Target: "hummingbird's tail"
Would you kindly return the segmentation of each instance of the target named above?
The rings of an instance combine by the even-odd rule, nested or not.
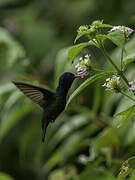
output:
[[[42,125],[42,142],[44,143],[46,132],[47,127],[48,127],[49,122],[46,118],[45,120],[43,116]]]

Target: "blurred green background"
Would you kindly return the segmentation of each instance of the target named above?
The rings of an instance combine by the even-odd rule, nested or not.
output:
[[[101,0],[99,1],[91,0],[0,0],[0,180],[48,180],[87,180],[91,179],[96,180],[114,180],[119,173],[122,162],[130,157],[135,155],[135,122],[133,117],[119,129],[114,126],[120,120],[112,115],[131,105],[132,102],[118,95],[105,91],[102,87],[103,81],[97,82],[84,90],[70,105],[67,110],[60,115],[55,122],[49,125],[47,132],[45,143],[41,143],[41,124],[42,112],[40,108],[23,95],[19,91],[11,82],[13,80],[25,81],[54,90],[56,87],[58,78],[63,72],[68,71],[75,72],[75,68],[70,65],[68,58],[68,48],[73,45],[73,42],[76,35],[76,30],[80,25],[89,24],[94,20],[103,19],[105,23],[116,25],[125,25],[135,29],[135,4],[134,0]],[[105,69],[111,66],[106,64],[99,51],[91,47],[88,51],[98,59],[97,64],[102,65]],[[108,43],[107,47],[112,56],[117,59],[118,50],[112,44]],[[127,45],[127,52],[133,52],[135,45],[135,37],[133,36],[131,41]],[[135,75],[134,64],[128,68],[127,76],[132,78]],[[69,93],[70,95],[85,79],[75,82]],[[135,178],[133,170],[131,177],[132,180]],[[132,160],[132,169],[135,165]]]

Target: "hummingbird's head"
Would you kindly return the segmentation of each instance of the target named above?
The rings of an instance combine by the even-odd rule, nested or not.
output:
[[[64,86],[65,88],[69,89],[73,82],[75,78],[75,75],[74,74],[69,72],[65,72],[64,75],[63,73],[59,79],[59,84],[60,86]]]
[[[77,75],[73,75],[75,74],[69,72],[65,72],[64,75],[63,73],[59,79],[59,88],[61,88],[61,92],[62,90],[65,95],[66,95],[74,80],[76,78],[81,77]]]

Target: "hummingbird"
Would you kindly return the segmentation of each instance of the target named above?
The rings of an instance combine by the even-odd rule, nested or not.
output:
[[[77,78],[81,76],[79,75],[74,75],[74,74],[69,72],[65,72],[60,76],[58,85],[55,92],[52,92],[46,89],[32,85],[20,82],[17,82],[13,81],[13,82],[16,86],[18,88],[24,93],[24,95],[31,99],[34,103],[38,104],[43,110],[42,125],[42,142],[44,142],[46,133],[46,130],[50,122],[54,122],[59,115],[65,108],[66,104],[66,100],[67,94],[75,78]]]

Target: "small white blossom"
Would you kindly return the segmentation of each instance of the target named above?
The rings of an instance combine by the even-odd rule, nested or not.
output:
[[[131,85],[135,82],[133,80],[128,83],[130,85]]]
[[[84,78],[87,73],[87,67],[85,66],[81,67],[80,66],[77,70],[77,74],[81,76],[81,78]]]
[[[79,156],[79,160],[82,164],[86,165],[88,162],[88,158],[84,155],[83,154]]]
[[[84,59],[84,62],[87,63],[89,62],[89,59]]]
[[[86,66],[82,66],[84,67],[79,67],[77,70],[78,74],[82,74],[86,72],[87,68]]]
[[[134,30],[128,27],[124,26],[114,26],[113,28],[108,31],[109,32],[115,32],[113,31],[119,30],[123,33],[124,33],[126,37],[129,37],[130,34],[132,34]]]
[[[79,61],[82,61],[84,59],[81,57],[80,56]]]
[[[85,54],[84,61],[88,66],[89,64],[91,55],[90,54],[87,54],[86,56]]]
[[[128,83],[130,84],[128,85],[132,85],[135,81],[135,79],[134,79]]]
[[[107,78],[106,81],[110,81],[110,78]]]
[[[130,86],[129,90],[134,92],[135,90],[135,79],[134,79],[128,83],[131,87]]]
[[[131,91],[135,91],[135,86],[133,85],[129,88]]]
[[[75,65],[75,68],[78,68],[79,67],[79,63]]]
[[[105,83],[101,86],[105,87],[107,84]]]
[[[92,55],[89,54],[85,55],[85,58],[89,59],[91,56]]]
[[[88,67],[84,66],[82,68],[83,72],[86,72],[87,68]]]
[[[113,32],[117,30],[120,30],[121,26],[114,26],[113,28],[108,31],[109,32]]]
[[[120,77],[116,76],[112,76],[112,79],[120,79]]]

